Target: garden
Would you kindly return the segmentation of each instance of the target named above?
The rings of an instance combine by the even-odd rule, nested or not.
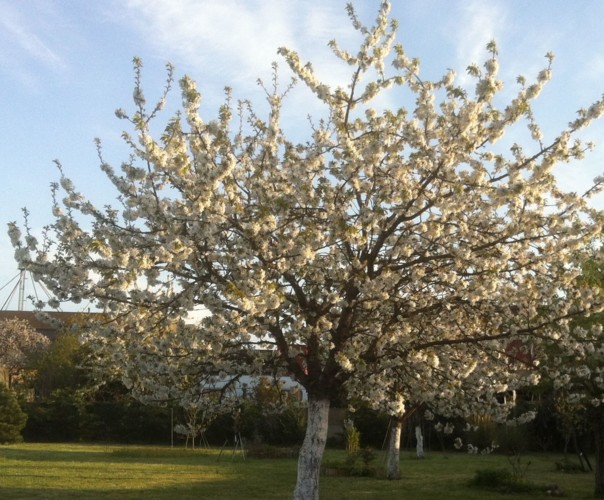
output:
[[[41,346],[28,356],[3,359],[15,391],[2,390],[1,442],[16,442],[2,449],[3,487],[9,496],[118,496],[230,498],[292,498],[299,500],[330,498],[483,498],[498,495],[604,497],[604,289],[603,214],[589,203],[604,187],[604,177],[597,177],[584,194],[563,191],[552,172],[555,166],[579,162],[592,145],[581,134],[604,113],[604,97],[583,108],[555,135],[539,126],[536,99],[552,76],[553,53],[547,53],[539,71],[531,77],[518,76],[510,92],[500,80],[497,43],[487,42],[482,66],[470,61],[463,76],[448,68],[434,80],[420,76],[420,63],[396,41],[398,24],[384,0],[370,26],[360,20],[352,4],[345,7],[360,45],[355,53],[329,41],[335,61],[349,76],[345,86],[324,82],[294,49],[278,48],[278,54],[319,109],[303,128],[285,122],[285,96],[297,95],[294,83],[282,85],[276,62],[269,82],[260,81],[266,101],[235,100],[227,87],[224,103],[210,119],[193,78],[179,78],[181,110],[165,104],[177,83],[173,65],[167,64],[165,88],[153,102],[145,98],[142,59],[134,57],[131,107],[114,113],[129,129],[122,134],[130,158],[113,168],[100,140],[96,142],[100,167],[115,190],[115,203],[99,205],[80,191],[57,160],[58,181],[52,184],[52,220],[39,235],[25,210],[22,223],[11,222],[8,231],[19,267],[34,274],[53,294],[47,305],[92,303],[98,311],[52,346]],[[286,391],[285,377],[300,387]],[[24,335],[6,335],[7,346]],[[169,448],[131,447],[169,444]]]

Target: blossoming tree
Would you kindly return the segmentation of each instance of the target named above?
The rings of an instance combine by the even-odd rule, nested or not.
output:
[[[562,339],[550,340],[538,352],[541,365],[540,369],[546,379],[553,381],[553,387],[558,397],[566,403],[566,407],[573,408],[585,414],[589,428],[593,432],[595,448],[595,479],[594,496],[604,499],[604,336],[603,331],[604,317],[601,312],[576,319],[572,322],[561,325],[562,331]],[[583,274],[580,278],[577,292],[569,300],[592,301],[592,286],[604,288],[604,267],[601,250],[593,250],[593,255],[583,266]],[[586,287],[581,292],[581,286]]]
[[[400,479],[400,444],[403,422],[407,408],[424,408],[427,414],[437,414],[443,418],[467,421],[486,416],[497,422],[509,422],[511,410],[515,407],[514,391],[536,384],[540,379],[534,360],[519,360],[514,350],[509,348],[510,340],[505,334],[501,339],[497,331],[488,332],[485,327],[481,332],[492,337],[488,344],[470,341],[462,350],[454,344],[444,342],[440,345],[411,352],[397,349],[396,343],[392,342],[383,347],[388,353],[381,353],[368,363],[358,363],[355,371],[346,382],[347,393],[354,398],[364,399],[375,408],[391,415],[390,434],[386,474],[389,479]],[[461,432],[451,422],[447,422],[445,433]],[[423,325],[422,330],[435,327],[437,318],[429,325]],[[527,412],[521,419],[529,419],[533,416],[532,412]],[[464,444],[459,437],[456,441],[458,449]],[[454,330],[457,325],[449,325],[448,330]]]
[[[8,388],[11,389],[15,380],[32,365],[32,356],[49,346],[50,342],[46,336],[33,329],[29,323],[25,320],[16,317],[0,321],[0,369],[4,370],[6,374],[6,380]]]
[[[101,167],[118,191],[118,204],[100,209],[77,190],[61,169],[60,183],[55,186],[54,220],[40,240],[12,223],[9,230],[20,266],[32,271],[62,300],[93,300],[116,321],[99,330],[99,338],[126,376],[153,381],[154,360],[167,359],[184,367],[185,375],[208,381],[265,371],[267,364],[286,370],[306,389],[309,399],[307,433],[300,453],[295,499],[318,498],[320,465],[325,444],[330,403],[352,388],[370,399],[382,397],[380,372],[371,373],[372,381],[352,375],[376,362],[415,367],[430,363],[432,350],[453,351],[467,372],[477,353],[500,356],[501,340],[548,338],[550,325],[576,311],[560,300],[544,312],[539,305],[554,302],[559,287],[572,282],[577,272],[569,260],[587,239],[600,232],[601,220],[586,199],[600,189],[600,181],[584,196],[561,192],[551,171],[556,164],[582,157],[585,147],[573,136],[604,111],[601,100],[582,112],[562,133],[546,142],[533,116],[531,104],[550,77],[549,64],[530,85],[523,78],[508,105],[496,106],[494,97],[500,89],[496,47],[491,43],[484,69],[469,67],[476,88],[460,87],[452,70],[435,82],[420,77],[419,63],[395,43],[396,23],[388,20],[389,2],[383,2],[373,27],[363,26],[349,5],[350,19],[363,40],[354,54],[331,42],[336,59],[351,69],[348,87],[330,87],[290,49],[278,50],[293,72],[324,108],[324,118],[309,125],[307,141],[296,143],[286,137],[280,120],[285,91],[267,89],[268,112],[265,120],[246,102],[234,103],[229,92],[215,119],[206,121],[199,113],[200,94],[191,78],[181,78],[182,112],[169,120],[161,136],[154,138],[151,125],[164,103],[147,107],[140,80],[141,62],[135,61],[134,111],[117,111],[135,132],[123,134],[133,154],[117,171],[101,158]],[[512,124],[526,123],[528,140],[524,146],[495,144]],[[183,320],[187,313],[202,305],[210,314],[193,327]],[[388,100],[395,104],[392,110],[378,105]]]

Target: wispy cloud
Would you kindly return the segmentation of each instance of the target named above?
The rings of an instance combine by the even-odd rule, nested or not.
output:
[[[0,43],[4,49],[0,52],[0,60],[2,64],[2,71],[31,86],[35,86],[36,77],[33,75],[39,72],[40,66],[52,71],[59,71],[66,67],[66,63],[59,53],[45,37],[45,26],[47,21],[36,7],[37,2],[25,3],[18,3],[0,0]]]
[[[28,59],[33,59],[52,69],[56,69],[64,67],[65,63],[62,58],[36,31],[35,22],[36,18],[31,16],[23,9],[17,10],[14,3],[10,3],[4,0],[0,0],[0,31],[3,41],[5,49],[8,48],[15,52],[19,52]]]
[[[480,64],[485,58],[485,45],[492,40],[498,40],[505,27],[506,14],[498,3],[478,0],[470,0],[462,3],[459,22],[454,37],[454,41],[456,48],[456,63],[461,77],[467,65],[474,63]]]
[[[32,58],[52,68],[63,66],[63,62],[60,56],[47,45],[34,33],[28,30],[22,25],[12,22],[6,18],[0,18],[0,23],[5,31],[6,30],[17,46],[28,55]]]
[[[138,31],[146,42],[152,45],[159,56],[176,64],[177,69],[192,73],[211,108],[222,98],[221,90],[224,85],[234,87],[236,98],[250,98],[258,105],[262,91],[254,85],[257,79],[269,80],[271,76],[271,63],[275,61],[279,64],[279,80],[286,86],[290,73],[276,49],[283,46],[297,51],[302,61],[310,61],[318,77],[331,86],[349,84],[350,68],[336,60],[327,45],[334,38],[345,47],[358,46],[352,40],[357,36],[347,17],[344,2],[317,2],[313,0],[224,0],[220,2],[209,0],[127,0],[128,23]],[[300,84],[287,100],[282,116],[284,123],[295,122],[299,128],[306,115],[321,116],[321,109],[316,99]]]
[[[265,63],[276,57],[276,48],[291,41],[292,33],[289,29],[291,12],[287,2],[247,2],[228,0],[220,2],[191,0],[184,0],[177,2],[170,0],[128,0],[127,5],[132,15],[131,20],[147,39],[161,51],[176,54],[191,64],[207,70],[212,67],[217,73],[234,64],[237,72],[246,73],[251,68],[257,69],[259,63]]]
[[[280,60],[277,54],[278,47],[285,46],[299,50],[303,58],[305,53],[327,53],[326,45],[330,38],[349,32],[349,23],[345,21],[344,5],[321,5],[303,0],[282,1],[278,0],[226,0],[219,2],[208,0],[128,0],[127,5],[131,15],[129,19],[144,36],[150,42],[161,52],[168,55],[175,54],[196,70],[211,77],[220,76],[225,83],[248,82],[269,70],[271,62]],[[333,27],[343,25],[342,33],[334,32]],[[313,65],[318,68],[324,65],[320,61],[313,61]],[[339,17],[344,18],[344,23],[333,21]]]

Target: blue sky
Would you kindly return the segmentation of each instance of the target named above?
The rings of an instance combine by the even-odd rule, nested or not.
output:
[[[130,109],[133,77],[131,59],[136,55],[144,60],[144,83],[149,100],[162,91],[167,61],[175,65],[177,78],[187,73],[197,81],[204,99],[202,108],[210,117],[221,102],[225,84],[233,87],[235,98],[262,98],[255,79],[270,79],[270,62],[280,60],[275,50],[282,45],[296,50],[329,82],[345,82],[345,73],[334,64],[326,42],[335,37],[346,48],[354,49],[356,38],[345,13],[345,0],[323,0],[0,0],[0,192],[3,198],[0,213],[0,288],[18,273],[6,231],[7,222],[22,219],[21,208],[25,206],[31,211],[31,224],[36,230],[51,221],[49,184],[58,177],[52,161],[58,158],[79,189],[100,204],[111,203],[114,197],[98,167],[94,138],[102,138],[105,155],[116,167],[126,156],[120,137],[124,124],[113,115],[116,108]],[[398,39],[410,55],[420,57],[425,78],[437,78],[453,67],[462,77],[468,64],[485,60],[484,45],[493,38],[499,45],[501,73],[509,92],[514,91],[516,75],[523,74],[530,80],[545,64],[544,54],[550,50],[555,53],[554,78],[539,99],[536,114],[549,138],[573,118],[577,108],[588,105],[604,93],[604,37],[601,33],[604,1],[590,0],[393,0],[392,16],[400,22]],[[594,176],[604,173],[604,124],[598,123],[585,135],[600,145],[583,163],[562,168],[558,173],[560,184],[568,190],[583,191]],[[314,109],[308,95],[301,91],[290,100],[284,117],[290,125],[306,126],[305,116]],[[378,9],[379,0],[355,1],[360,18],[370,23]],[[1,306],[10,287],[0,290]],[[171,102],[180,102],[175,92]]]

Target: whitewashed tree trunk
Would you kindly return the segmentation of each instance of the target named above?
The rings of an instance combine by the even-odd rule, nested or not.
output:
[[[321,464],[327,438],[328,422],[330,403],[328,399],[319,399],[310,397],[308,404],[308,412],[307,427],[304,441],[299,454],[298,461],[298,469],[297,482],[293,497],[296,500],[319,500],[319,480]]]
[[[400,444],[402,429],[403,417],[393,418],[393,422],[391,427],[387,463],[387,478],[390,480],[397,480],[401,478],[400,469]]]
[[[420,425],[416,425],[415,427],[416,445],[416,450],[417,458],[424,458],[425,454],[424,455],[423,437],[422,430]]]

